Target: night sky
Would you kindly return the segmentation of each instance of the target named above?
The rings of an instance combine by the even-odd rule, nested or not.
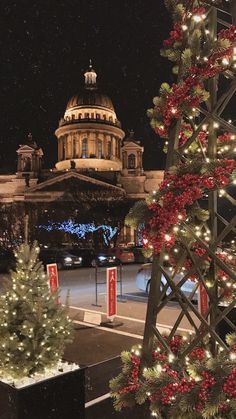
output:
[[[134,128],[136,139],[141,139],[145,148],[144,165],[146,169],[163,168],[164,156],[161,142],[149,126],[146,110],[152,106],[152,98],[156,95],[162,81],[172,81],[170,65],[159,53],[163,39],[167,38],[171,22],[162,0],[22,0],[18,1],[0,0],[0,71],[1,75],[0,116],[0,172],[16,171],[16,150],[19,144],[23,144],[28,132],[32,132],[34,138],[43,149],[45,154],[45,167],[53,167],[57,157],[57,143],[54,133],[69,98],[82,88],[84,80],[83,73],[87,69],[90,57],[97,73],[99,88],[111,97],[124,131]]]

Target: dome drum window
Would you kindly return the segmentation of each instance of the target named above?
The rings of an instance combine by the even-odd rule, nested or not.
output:
[[[87,148],[88,146],[88,142],[86,138],[82,140],[82,153],[81,157],[83,158],[87,158],[87,154],[88,152]]]

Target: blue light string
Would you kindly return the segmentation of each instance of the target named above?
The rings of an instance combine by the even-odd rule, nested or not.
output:
[[[102,225],[96,226],[94,223],[80,224],[75,223],[72,219],[66,221],[60,222],[50,222],[46,225],[39,225],[38,227],[45,230],[49,232],[55,230],[62,231],[68,233],[77,235],[77,237],[81,239],[85,239],[86,234],[95,232],[101,229],[103,232],[103,240],[107,246],[111,240],[115,235],[119,229],[116,227],[112,227],[108,225]]]

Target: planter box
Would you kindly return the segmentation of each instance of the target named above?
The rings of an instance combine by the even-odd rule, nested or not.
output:
[[[80,369],[64,373],[59,375],[31,385],[19,388],[0,382],[0,418],[5,419],[85,419],[85,368]]]

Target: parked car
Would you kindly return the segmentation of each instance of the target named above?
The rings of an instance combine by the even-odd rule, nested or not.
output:
[[[135,247],[130,247],[130,249],[134,255],[134,262],[137,263],[143,263],[141,264],[147,263],[151,261],[151,259],[144,256],[143,252],[143,248],[140,246],[133,246]]]
[[[118,260],[115,256],[110,254],[108,250],[96,250],[89,248],[83,248],[75,247],[70,249],[69,248],[70,253],[82,257],[82,262],[83,266],[94,266],[92,267],[99,266],[116,266],[120,264],[119,258]]]
[[[58,270],[67,269],[71,268],[71,269],[80,267],[82,264],[82,257],[79,257],[74,255],[63,249],[42,249],[40,252],[39,257],[45,266],[48,264],[56,263],[57,265]]]
[[[118,258],[120,262],[125,264],[128,263],[134,263],[135,261],[135,259],[134,254],[130,248],[126,248],[121,247],[117,248],[114,248],[110,250],[110,253]]]
[[[13,251],[9,249],[1,248],[0,249],[0,271],[3,272],[9,272],[10,270],[14,270],[16,265],[16,260]]]
[[[136,284],[137,288],[144,292],[149,293],[150,287],[152,264],[150,263],[146,263],[148,264],[143,264],[139,270],[138,271],[136,277]],[[181,286],[181,291],[183,291],[187,297],[190,295],[193,290],[195,286],[194,282],[190,280],[188,280]],[[179,283],[183,276],[182,274],[176,274],[174,278],[174,281],[176,285]],[[166,285],[167,281],[164,275],[162,273],[161,280],[161,286],[163,287]],[[168,289],[167,287],[166,295],[170,294],[171,290],[170,286]],[[197,300],[198,297],[196,292],[193,297],[192,300]],[[168,274],[171,275],[171,270],[170,272],[169,268],[165,268]]]
[[[93,267],[98,266],[100,267],[105,266],[116,266],[120,265],[120,260],[114,255],[110,254],[105,251],[99,251],[95,253],[95,256],[91,264]]]

